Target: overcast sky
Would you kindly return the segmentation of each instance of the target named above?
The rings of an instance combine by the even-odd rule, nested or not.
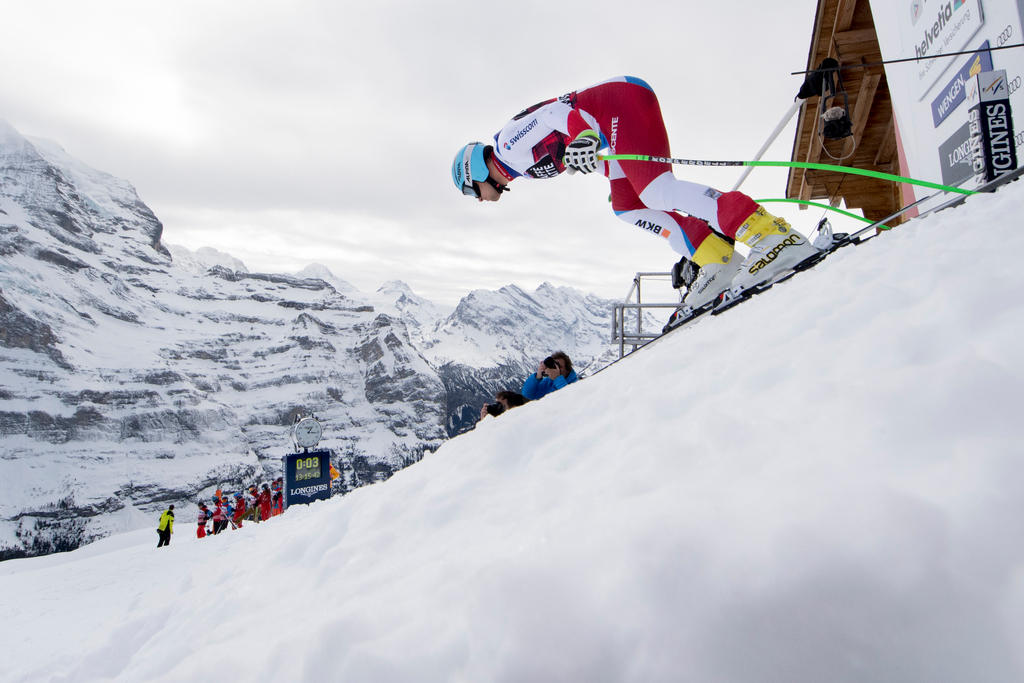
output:
[[[613,217],[603,177],[575,175],[544,181],[518,181],[498,205],[481,205],[456,193],[449,168],[457,148],[472,139],[488,140],[511,116],[530,104],[625,73],[647,79],[659,96],[675,156],[703,159],[751,159],[793,101],[807,58],[816,0],[701,2],[425,2],[309,0],[268,1],[78,2],[4,0],[0,34],[0,115],[25,135],[51,138],[80,160],[131,182],[165,225],[164,241],[196,249],[207,245],[241,258],[252,271],[295,272],[315,261],[367,292],[389,279],[404,279],[419,295],[450,304],[471,290],[514,283],[530,290],[545,280],[615,298],[625,297],[635,271],[665,271],[678,259],[666,243]],[[785,196],[785,171],[757,168],[742,188],[756,198]],[[730,190],[742,169],[675,168],[678,176]],[[822,212],[773,207],[807,233]],[[764,159],[790,159],[794,128],[792,123]]]

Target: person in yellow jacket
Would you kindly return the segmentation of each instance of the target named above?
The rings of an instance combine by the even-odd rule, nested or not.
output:
[[[157,547],[168,546],[170,542],[173,531],[174,512],[174,506],[172,503],[167,510],[162,513],[157,529],[159,536],[159,542]]]

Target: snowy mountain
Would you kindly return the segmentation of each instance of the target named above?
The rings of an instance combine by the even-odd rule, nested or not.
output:
[[[181,246],[163,243],[171,255],[175,265],[188,270],[197,275],[202,275],[212,268],[221,267],[231,271],[249,273],[248,269],[242,261],[228,254],[209,247],[203,247],[193,251]],[[329,271],[322,267],[317,268],[312,266],[297,274],[298,277],[306,279],[325,279],[321,274],[329,275]],[[343,291],[336,286],[337,291]]]
[[[972,196],[964,206],[905,224],[859,247],[843,249],[813,269],[726,313],[672,333],[586,380],[480,425],[385,482],[309,507],[295,506],[271,522],[199,541],[194,534],[194,508],[181,511],[170,548],[156,550],[155,510],[147,529],[101,541],[75,552],[0,563],[0,589],[5,609],[0,638],[9,651],[2,678],[12,681],[70,680],[167,681],[202,679],[219,670],[247,680],[458,681],[773,682],[1024,681],[1024,465],[1017,423],[1024,378],[1016,347],[1024,325],[1023,276],[1011,255],[1024,252],[1024,234],[1010,218],[1024,212],[1024,188],[1017,182],[993,196]],[[977,250],[982,238],[999,252]]]
[[[403,282],[390,283],[368,296],[316,264],[295,275],[252,273],[235,257],[211,249],[189,250],[162,244],[162,225],[127,182],[83,165],[51,142],[27,138],[0,122],[0,482],[0,558],[68,549],[109,533],[131,529],[168,501],[189,502],[222,486],[234,488],[278,476],[281,456],[290,451],[289,427],[299,413],[314,412],[326,425],[323,445],[336,451],[344,491],[388,477],[475,423],[480,405],[501,389],[515,388],[540,359],[560,347],[585,366],[606,349],[610,302],[545,285],[532,295],[510,287],[497,293],[475,292],[453,312],[416,296]],[[527,320],[544,310],[543,325],[532,325],[527,345],[518,349]]]

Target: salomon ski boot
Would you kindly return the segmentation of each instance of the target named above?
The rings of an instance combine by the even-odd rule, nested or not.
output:
[[[793,230],[785,220],[771,215],[760,207],[738,228],[736,238],[752,248],[750,253],[738,268],[738,273],[732,282],[733,288],[740,291],[772,280],[819,252],[802,234]]]
[[[711,234],[702,242],[693,255],[693,262],[700,266],[696,278],[687,284],[688,292],[683,301],[684,307],[698,309],[712,302],[723,292],[729,289],[740,265],[740,260],[736,255],[732,245],[717,235]]]

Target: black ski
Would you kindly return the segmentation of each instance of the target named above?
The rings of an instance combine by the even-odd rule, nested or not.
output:
[[[859,234],[838,233],[832,234],[827,220],[823,220],[818,226],[819,236],[816,240],[816,245],[822,238],[823,231],[827,230],[827,238],[832,240],[826,246],[820,247],[818,252],[780,273],[770,280],[740,291],[726,290],[713,301],[699,308],[686,310],[682,308],[676,310],[663,328],[663,334],[688,325],[707,314],[718,315],[770,289],[775,285],[785,281],[804,271],[809,270],[826,259],[830,254],[847,245],[856,245],[873,238],[875,235],[861,238]]]

